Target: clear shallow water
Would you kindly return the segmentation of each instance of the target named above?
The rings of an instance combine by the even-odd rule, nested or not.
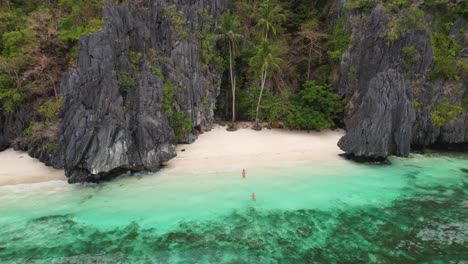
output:
[[[102,185],[70,186],[62,182],[0,187],[0,262],[69,263],[128,263],[328,263],[357,262],[364,263],[456,263],[468,261],[468,174],[461,169],[468,169],[467,156],[417,155],[409,159],[393,159],[390,166],[363,165],[345,161],[312,163],[272,169],[248,170],[246,180],[241,180],[240,173],[222,173],[178,175],[169,169],[155,175],[126,178]],[[257,202],[250,201],[251,192],[256,192]]]

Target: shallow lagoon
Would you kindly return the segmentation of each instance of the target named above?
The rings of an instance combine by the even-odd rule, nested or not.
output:
[[[157,174],[123,178],[110,183],[95,185],[70,186],[60,181],[35,184],[0,187],[0,262],[69,263],[97,262],[102,263],[286,263],[338,263],[342,262],[391,263],[456,263],[468,260],[468,173],[461,169],[468,169],[467,155],[432,155],[415,155],[408,159],[392,158],[392,165],[379,166],[358,164],[344,160],[324,162],[296,163],[287,166],[247,169],[247,179],[242,179],[239,172],[218,172],[184,175],[174,170],[166,169]],[[257,201],[250,201],[251,192],[256,192]]]

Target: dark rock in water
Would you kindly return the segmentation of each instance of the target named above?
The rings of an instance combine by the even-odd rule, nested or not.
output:
[[[336,88],[345,98],[346,105],[345,122],[348,133],[338,143],[339,147],[346,152],[355,156],[378,158],[385,158],[391,155],[408,156],[411,145],[424,146],[436,144],[452,144],[468,142],[468,111],[464,111],[458,118],[439,127],[432,124],[431,116],[437,104],[445,100],[462,105],[462,100],[468,96],[468,75],[459,81],[452,81],[429,78],[434,64],[431,42],[431,33],[428,28],[415,29],[407,28],[396,40],[388,41],[383,37],[388,31],[388,23],[392,18],[382,5],[376,5],[368,16],[355,11],[341,11],[346,20],[345,27],[352,31],[352,44],[342,57],[338,78],[333,82]],[[409,47],[414,47],[414,60],[408,63],[404,50]],[[467,23],[461,18],[453,27],[456,32]],[[462,42],[467,42],[467,39],[460,38]]]
[[[436,144],[427,146],[427,149],[444,152],[453,152],[468,153],[468,142],[463,142],[465,143],[453,144]]]
[[[466,168],[461,168],[460,170],[463,172],[468,174],[468,169]]]
[[[356,156],[352,154],[351,154],[343,153],[345,154],[340,154],[340,156],[353,161],[360,163],[368,163],[376,165],[391,165],[391,163],[388,159],[381,157],[376,157]]]
[[[174,92],[174,103],[172,111],[182,113],[191,120],[194,130],[178,140],[187,143],[194,141],[199,132],[211,129],[213,119],[213,111],[206,102],[214,104],[221,76],[200,60],[200,42],[196,32],[204,23],[200,11],[205,9],[208,14],[218,16],[228,5],[227,1],[197,1],[181,2],[157,0],[148,1],[122,6],[109,6],[104,9],[105,26],[103,30],[80,39],[78,68],[64,75],[61,86],[65,97],[65,111],[60,133],[60,145],[65,165],[65,171],[70,183],[83,182],[98,182],[127,171],[156,170],[160,169],[160,164],[176,156],[174,143],[175,135],[167,114],[163,110],[164,93],[162,84],[171,82]],[[172,19],[185,20],[185,26],[175,25]]]

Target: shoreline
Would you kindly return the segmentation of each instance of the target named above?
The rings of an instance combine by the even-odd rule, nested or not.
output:
[[[257,131],[244,126],[233,132],[226,131],[227,126],[215,124],[212,130],[199,135],[198,139],[192,144],[177,145],[177,157],[165,163],[165,169],[192,174],[222,171],[234,171],[251,168],[277,167],[296,163],[317,162],[340,161],[344,159],[338,155],[343,153],[337,145],[338,140],[345,134],[344,130],[312,132],[283,129],[264,129]]]
[[[199,135],[198,139],[193,144],[182,144],[177,146],[177,157],[165,163],[163,169],[173,175],[191,175],[203,173],[239,171],[247,169],[271,168],[311,162],[333,162],[343,160],[338,154],[344,153],[337,147],[338,140],[346,133],[342,130],[315,132],[297,131],[283,128],[279,129],[263,129],[259,131],[253,130],[244,122],[237,131],[231,132],[226,130],[227,126],[222,126],[214,123],[212,130]],[[63,170],[59,170],[46,166],[38,160],[31,157],[25,152],[8,149],[0,153],[0,186],[39,183],[53,181],[66,181]]]
[[[63,170],[60,170],[49,167],[42,163],[37,159],[30,157],[26,152],[16,151],[10,148],[0,153],[0,186],[9,185],[27,184],[38,183],[57,180],[67,181]]]

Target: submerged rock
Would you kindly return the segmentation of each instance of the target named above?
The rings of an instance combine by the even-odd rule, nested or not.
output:
[[[191,133],[182,136],[178,141],[189,142],[195,140],[197,133],[211,129],[213,118],[211,106],[217,96],[220,76],[208,66],[201,61],[200,35],[196,31],[206,23],[201,16],[220,14],[227,7],[227,1],[201,1],[179,2],[157,0],[147,1],[121,6],[110,5],[104,9],[105,26],[103,30],[80,39],[78,67],[64,76],[61,86],[65,96],[65,111],[60,133],[60,145],[65,165],[65,171],[70,183],[91,181],[97,182],[127,171],[157,170],[163,162],[167,161],[176,155],[174,143],[176,135],[168,117],[168,112],[178,113],[189,121],[194,129]],[[171,91],[162,91],[164,85]],[[169,97],[172,92],[174,98]]]

